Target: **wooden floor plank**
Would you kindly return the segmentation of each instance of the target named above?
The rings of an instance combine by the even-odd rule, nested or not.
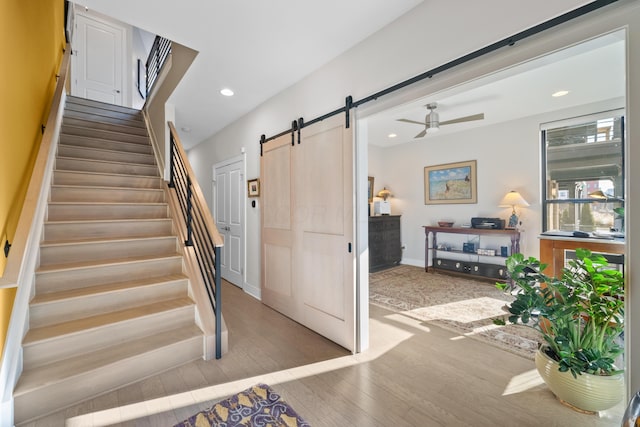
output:
[[[370,311],[371,348],[363,353],[354,355],[265,306],[232,285],[223,284],[224,314],[229,330],[229,352],[219,360],[199,360],[116,391],[114,395],[96,399],[27,425],[31,427],[62,425],[74,419],[89,422],[81,425],[105,425],[106,420],[97,419],[111,404],[119,413],[121,426],[170,426],[220,400],[260,382],[268,383],[314,427],[335,426],[498,426],[515,425],[522,426],[605,427],[619,425],[624,405],[596,416],[582,414],[565,407],[555,399],[537,375],[533,362],[484,343],[372,305]]]

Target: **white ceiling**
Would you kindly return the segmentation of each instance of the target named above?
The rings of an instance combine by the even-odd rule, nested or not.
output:
[[[77,0],[76,3],[151,33],[160,35],[200,52],[169,101],[175,105],[177,125],[192,129],[189,133],[179,132],[185,148],[190,148],[250,111],[269,98],[293,84],[419,4],[423,0],[334,0],[312,1],[288,0],[135,0]],[[228,98],[218,93],[225,86],[235,91],[235,96]]]
[[[369,144],[381,147],[387,147],[410,142],[427,143],[441,136],[481,126],[489,125],[552,111],[625,96],[625,46],[622,31],[589,41],[448,90],[375,114],[367,119]],[[424,129],[421,125],[398,122],[400,118],[424,122],[427,112],[425,105],[437,101],[440,122],[479,113],[485,113],[485,120],[441,126],[439,132],[427,135],[421,139],[413,138]],[[569,95],[555,98],[550,95],[558,90],[569,90]],[[395,139],[387,136],[392,133],[396,134]]]

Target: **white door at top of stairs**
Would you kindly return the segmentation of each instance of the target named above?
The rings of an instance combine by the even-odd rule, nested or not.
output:
[[[73,78],[71,87],[73,96],[81,97],[111,104],[124,106],[124,74],[126,29],[113,23],[109,23],[83,14],[77,14],[75,20],[74,40],[76,47],[73,51]]]

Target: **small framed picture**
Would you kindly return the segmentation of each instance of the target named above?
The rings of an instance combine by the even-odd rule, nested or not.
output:
[[[259,197],[260,193],[260,185],[259,180],[257,177],[256,179],[248,180],[248,197]]]

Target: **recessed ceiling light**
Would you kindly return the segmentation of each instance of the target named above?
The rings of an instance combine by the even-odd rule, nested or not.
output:
[[[397,134],[393,133],[390,133],[388,136],[388,138],[393,138],[397,137]]]
[[[566,95],[570,92],[566,90],[561,90],[552,94],[553,97],[561,97]]]
[[[220,90],[220,93],[225,96],[229,97],[234,95],[234,93],[231,89],[227,88],[224,88]]]
[[[191,128],[187,127],[181,127],[181,130],[187,133],[191,132]]]

